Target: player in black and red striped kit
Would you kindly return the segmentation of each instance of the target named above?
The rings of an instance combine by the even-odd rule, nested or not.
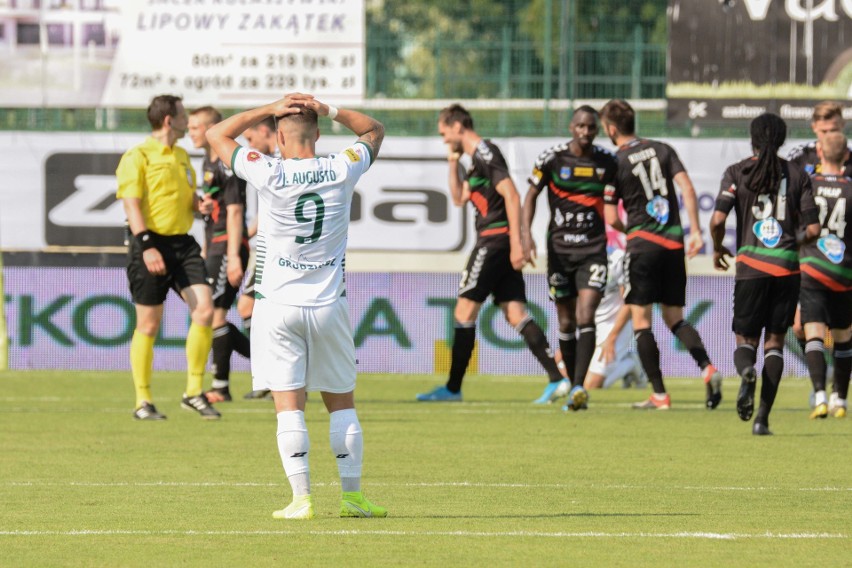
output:
[[[775,399],[783,370],[784,337],[793,320],[800,289],[800,275],[797,230],[806,225],[805,240],[818,237],[820,228],[810,180],[805,171],[776,156],[786,137],[786,123],[777,115],[766,113],[754,119],[751,124],[751,140],[755,155],[730,166],[724,174],[710,228],[714,244],[714,266],[720,270],[728,270],[727,257],[734,256],[723,244],[726,220],[731,210],[736,211],[737,227],[737,244],[733,327],[737,345],[733,360],[742,380],[737,399],[737,412],[743,421],[751,420],[754,409],[754,395],[756,383],[756,351],[761,334],[765,329],[763,377],[759,406],[753,426],[753,435],[769,435],[768,417]]]
[[[617,147],[618,168],[614,184],[605,191],[605,216],[608,224],[627,233],[625,303],[629,305],[640,359],[654,391],[647,401],[635,404],[635,408],[668,409],[671,403],[663,382],[659,350],[651,329],[652,305],[660,302],[663,319],[671,331],[684,345],[699,366],[707,389],[706,408],[713,409],[720,404],[722,376],[712,364],[698,332],[682,318],[685,301],[686,275],[684,252],[684,231],[680,221],[678,197],[674,187],[676,182],[682,192],[684,206],[689,216],[690,232],[686,254],[690,258],[697,255],[703,245],[703,237],[700,229],[696,195],[690,179],[674,149],[662,142],[640,138],[635,133],[635,112],[625,100],[611,100],[601,111],[602,123],[607,134]],[[623,201],[627,214],[626,229],[618,216],[617,207],[619,200]]]
[[[474,348],[476,319],[483,302],[491,295],[502,310],[506,319],[523,337],[531,351],[545,369],[551,381],[561,380],[562,376],[552,357],[547,340],[542,330],[527,312],[525,286],[520,270],[528,260],[522,247],[520,229],[520,199],[509,174],[507,165],[498,147],[490,141],[483,139],[475,132],[471,115],[461,105],[453,105],[441,111],[438,124],[439,132],[450,148],[449,165],[449,186],[454,205],[461,206],[470,201],[475,207],[478,239],[462,277],[454,314],[455,322],[450,375],[447,384],[416,396],[418,401],[462,401],[461,384]],[[462,153],[466,162],[462,171]]]
[[[847,398],[852,360],[852,239],[852,232],[847,227],[847,219],[852,219],[852,179],[845,174],[843,161],[848,154],[847,141],[842,132],[827,133],[820,141],[821,173],[811,176],[815,201],[818,209],[821,231],[819,239],[801,247],[799,258],[802,273],[799,300],[801,316],[806,343],[804,351],[814,389],[814,409],[810,418],[824,418],[831,414],[836,417],[845,417],[847,410]],[[824,340],[827,328],[831,330],[835,349],[834,388],[829,401],[826,396],[826,365]]]
[[[532,259],[536,257],[536,246],[531,234],[531,227],[536,209],[536,198],[546,190],[551,213],[547,236],[548,279],[551,298],[556,304],[559,327],[559,345],[569,380],[550,383],[536,403],[544,404],[569,393],[568,409],[575,410],[586,407],[587,394],[583,385],[596,345],[595,312],[600,304],[607,277],[606,232],[603,211],[604,186],[613,183],[617,164],[613,153],[593,144],[599,129],[597,111],[589,106],[581,106],[575,110],[570,123],[571,140],[545,150],[535,162],[523,208],[522,231],[528,256]]]
[[[208,282],[213,288],[214,313],[213,320],[213,380],[211,389],[204,393],[210,403],[225,402],[232,400],[229,388],[231,354],[235,351],[248,358],[250,354],[250,340],[235,326],[227,321],[227,314],[235,300],[248,262],[249,252],[245,220],[246,182],[235,175],[211,149],[205,135],[207,129],[222,120],[221,114],[214,107],[200,107],[191,113],[189,119],[189,132],[194,144],[206,151],[202,167],[204,200],[212,203],[212,212],[205,217],[206,265]]]

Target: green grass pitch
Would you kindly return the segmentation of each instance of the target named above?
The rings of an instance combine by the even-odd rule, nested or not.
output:
[[[770,422],[776,436],[756,439],[737,417],[733,405],[739,381],[726,381],[722,406],[713,412],[703,409],[703,385],[697,380],[671,379],[672,411],[631,411],[628,403],[643,399],[648,392],[621,389],[593,392],[588,411],[563,415],[558,406],[536,407],[530,404],[543,388],[542,378],[468,376],[464,403],[415,404],[413,395],[437,385],[441,377],[362,375],[356,392],[365,439],[364,491],[371,500],[390,509],[388,519],[340,519],[337,472],[328,445],[328,417],[316,395],[308,402],[312,476],[318,518],[310,521],[275,521],[270,513],[289,502],[290,492],[277,453],[272,403],[240,399],[250,385],[247,375],[234,377],[235,402],[220,405],[224,418],[211,424],[178,407],[184,377],[177,373],[155,373],[154,400],[169,420],[144,424],[131,419],[133,389],[127,373],[5,372],[0,377],[0,566],[760,566],[849,565],[852,561],[852,419],[808,420],[809,382],[795,378],[784,381]]]

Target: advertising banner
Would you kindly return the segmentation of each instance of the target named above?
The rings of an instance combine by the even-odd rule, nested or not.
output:
[[[0,86],[0,96],[4,106],[97,107],[146,108],[154,95],[165,93],[182,95],[187,106],[215,105],[226,108],[244,108],[264,104],[286,92],[308,92],[340,104],[356,104],[364,98],[365,20],[363,0],[331,2],[324,0],[269,0],[262,2],[240,2],[217,0],[105,0],[97,2],[17,2],[0,12],[0,76],[6,77]]]
[[[5,268],[6,304],[10,342],[10,369],[68,369],[123,370],[129,368],[129,346],[134,326],[134,309],[129,296],[123,268],[42,268],[9,267]],[[447,373],[449,366],[455,301],[459,275],[450,273],[351,273],[347,275],[347,289],[359,371],[374,373]],[[690,276],[688,284],[685,318],[697,328],[714,362],[726,376],[734,376],[733,362],[734,337],[730,329],[732,313],[733,277]],[[499,308],[488,302],[478,320],[476,350],[470,373],[540,375],[545,375],[517,332],[506,323]],[[156,343],[154,365],[156,370],[185,370],[185,339],[189,324],[188,310],[174,294],[168,296],[162,328]],[[698,377],[697,366],[656,314],[654,331],[660,348],[663,371],[666,376]],[[545,330],[552,346],[558,345],[555,308],[548,299],[545,275],[525,275],[531,315]],[[806,370],[791,343],[785,355],[787,375],[806,376]],[[234,354],[233,369],[248,372],[249,362]],[[232,310],[231,319],[239,327],[239,319]]]
[[[122,246],[125,214],[121,203],[116,201],[115,169],[123,151],[144,140],[144,134],[52,133],[0,132],[0,176],[8,181],[0,186],[0,248],[36,252],[51,247],[96,246]],[[475,241],[471,207],[457,208],[450,199],[447,182],[448,172],[445,149],[439,137],[387,137],[377,162],[358,183],[352,207],[349,248],[354,251],[421,252],[467,252]],[[667,141],[677,150],[696,188],[705,243],[710,243],[708,228],[722,174],[726,166],[751,154],[749,141],[741,139],[680,139]],[[506,157],[512,177],[522,197],[525,193],[535,158],[544,150],[564,140],[552,138],[494,139]],[[546,198],[540,195],[533,230],[540,251],[545,251],[544,240],[549,214]],[[353,136],[322,136],[318,142],[318,153],[337,152],[352,142]],[[202,156],[183,139],[180,143],[191,151],[196,169],[200,169]],[[602,146],[611,147],[607,141],[598,140]],[[193,233],[201,237],[200,225]],[[733,245],[733,232],[727,243]],[[790,141],[784,151],[797,141]]]
[[[835,100],[846,104],[844,115],[852,119],[852,50],[849,40],[852,35],[852,3],[847,0],[722,0],[716,1],[670,0],[669,20],[669,64],[667,90],[669,122],[677,124],[711,122],[747,122],[763,112],[774,112],[786,120],[810,120],[813,104],[823,100]]]

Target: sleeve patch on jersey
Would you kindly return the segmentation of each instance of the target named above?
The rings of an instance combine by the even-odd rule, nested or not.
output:
[[[344,149],[344,154],[349,158],[352,163],[360,161],[360,156],[353,149],[349,148],[345,150]]]
[[[247,154],[247,160],[250,162],[254,162],[259,161],[261,157],[259,153],[255,151],[252,151]]]
[[[541,170],[537,168],[534,168],[532,172],[532,177],[533,183],[538,184],[540,181],[543,175]]]
[[[577,177],[592,177],[594,174],[594,169],[591,167],[574,167],[574,175]]]

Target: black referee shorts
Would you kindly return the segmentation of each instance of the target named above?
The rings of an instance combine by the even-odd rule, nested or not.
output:
[[[204,261],[201,256],[201,249],[196,240],[190,235],[165,236],[151,233],[152,241],[162,256],[166,267],[166,275],[156,276],[149,272],[142,258],[142,251],[136,239],[131,238],[128,249],[127,266],[127,274],[132,298],[134,303],[142,305],[156,306],[164,303],[169,289],[173,289],[179,294],[183,289],[196,284],[208,284]]]

